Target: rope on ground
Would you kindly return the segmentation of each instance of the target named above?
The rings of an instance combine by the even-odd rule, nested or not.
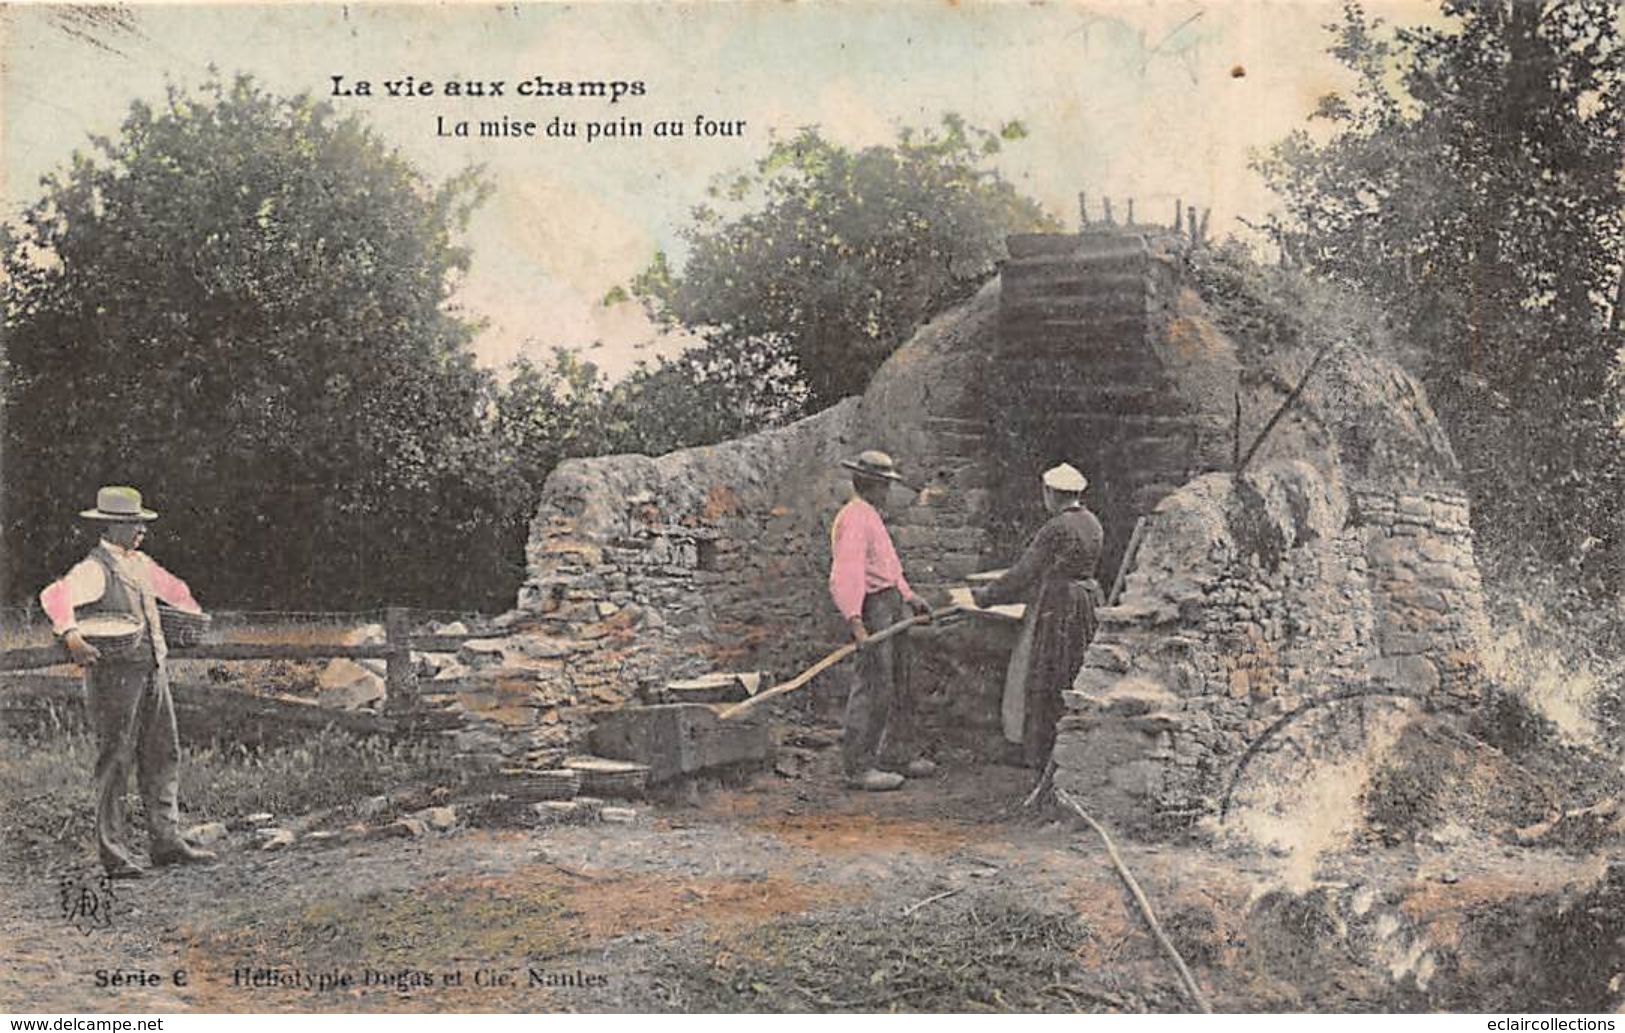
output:
[[[1197,1009],[1202,1013],[1211,1014],[1211,1009],[1182,957],[1166,935],[1145,894],[1124,862],[1107,830],[1085,810],[1061,786],[1053,788],[1057,799],[1079,815],[1100,837],[1118,873],[1130,891],[1156,940],[1175,968],[1185,992]]]

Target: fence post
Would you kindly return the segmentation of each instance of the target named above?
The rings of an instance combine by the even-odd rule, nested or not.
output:
[[[390,649],[386,662],[386,709],[401,711],[413,709],[417,703],[415,679],[408,636],[411,630],[409,610],[403,607],[387,607],[385,619],[386,644]]]

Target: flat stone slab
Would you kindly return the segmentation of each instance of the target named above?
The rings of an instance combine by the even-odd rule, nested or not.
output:
[[[740,702],[756,694],[760,690],[763,679],[762,672],[716,672],[695,678],[668,682],[659,693],[659,703],[731,703]]]
[[[714,708],[703,704],[681,703],[607,709],[598,713],[588,739],[594,754],[632,761],[649,766],[649,783],[656,784],[711,769],[768,760],[774,751],[766,724],[750,720],[720,721]]]

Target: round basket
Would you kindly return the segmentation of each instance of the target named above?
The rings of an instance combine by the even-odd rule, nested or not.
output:
[[[78,623],[78,631],[85,641],[96,648],[104,659],[133,659],[142,637],[142,626],[135,618],[116,614],[107,614],[88,617]]]
[[[160,625],[166,643],[171,646],[183,647],[197,644],[208,630],[212,620],[207,614],[184,611],[167,605],[158,606]]]

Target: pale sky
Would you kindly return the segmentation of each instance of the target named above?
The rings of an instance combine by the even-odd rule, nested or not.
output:
[[[1140,219],[1170,220],[1175,198],[1213,209],[1212,234],[1220,237],[1270,210],[1272,198],[1247,166],[1248,153],[1300,125],[1320,95],[1345,83],[1321,25],[1340,16],[1335,2],[962,3],[682,3],[352,5],[134,5],[131,31],[102,31],[103,47],[64,31],[59,11],[43,5],[4,9],[3,134],[6,218],[39,195],[39,176],[65,165],[91,134],[114,134],[132,99],[162,100],[165,81],[198,84],[212,63],[228,75],[250,72],[272,91],[330,96],[332,74],[379,85],[390,78],[506,80],[504,98],[331,97],[340,110],[360,112],[413,163],[437,181],[472,163],[484,164],[496,191],[470,227],[473,265],[458,300],[491,324],[475,345],[483,362],[497,367],[518,354],[603,341],[585,355],[613,373],[676,344],[658,342],[634,303],[603,308],[603,294],[636,273],[659,247],[669,250],[712,176],[745,166],[764,153],[770,138],[812,123],[849,146],[889,142],[898,126],[934,124],[948,111],[987,127],[1020,118],[1031,132],[998,159],[1006,175],[1068,225],[1076,223],[1077,192],[1112,195],[1119,219],[1131,195]],[[626,118],[644,123],[642,139],[465,139],[436,136],[437,120],[530,119],[544,126],[556,115],[581,123]],[[619,100],[519,97],[517,83],[535,78],[644,81],[646,93]],[[681,119],[691,131],[696,116],[747,123],[741,137],[653,139],[653,122]],[[1390,20],[1413,23],[1438,17],[1433,3],[1366,4]]]

